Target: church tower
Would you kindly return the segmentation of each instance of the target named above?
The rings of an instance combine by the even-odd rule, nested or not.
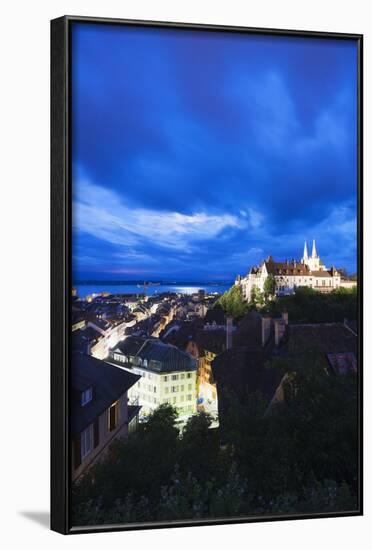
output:
[[[301,262],[301,263],[306,264],[308,263],[308,254],[307,247],[307,243],[305,240],[304,244],[304,248],[303,255]]]
[[[317,255],[315,239],[314,238],[312,245],[312,251],[311,256],[306,263],[309,267],[311,271],[319,271],[320,269],[320,259],[318,255]]]
[[[315,239],[313,240],[312,249],[312,256],[310,256],[314,259],[318,258],[316,251],[316,248]]]

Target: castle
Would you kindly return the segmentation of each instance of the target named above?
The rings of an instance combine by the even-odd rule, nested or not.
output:
[[[315,240],[313,240],[311,257],[308,254],[307,243],[305,241],[302,259],[299,261],[294,260],[281,262],[275,262],[271,255],[258,266],[252,267],[248,274],[242,278],[239,274],[234,284],[240,285],[245,299],[249,301],[251,298],[252,287],[264,292],[264,284],[268,276],[272,274],[275,280],[275,291],[276,295],[286,295],[293,294],[298,287],[309,287],[321,292],[330,292],[340,287],[344,287],[349,288],[356,285],[356,282],[343,279],[335,267],[326,268],[317,253],[316,248]]]

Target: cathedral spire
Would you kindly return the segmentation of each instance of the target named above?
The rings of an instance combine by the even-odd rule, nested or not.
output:
[[[305,240],[304,244],[303,259],[304,260],[308,260],[307,242]]]
[[[313,240],[312,249],[312,258],[317,258],[317,254],[316,250],[315,239]]]

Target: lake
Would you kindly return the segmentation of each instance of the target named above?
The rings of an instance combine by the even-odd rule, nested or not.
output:
[[[165,292],[169,292],[187,294],[192,294],[201,289],[205,290],[206,293],[212,293],[217,292],[221,294],[230,288],[233,283],[179,283],[181,284],[173,283],[169,284],[163,284],[146,286],[146,292],[148,296]],[[114,294],[127,294],[144,293],[144,286],[140,284],[133,284],[97,283],[99,282],[92,284],[77,284],[72,286],[77,289],[77,293],[80,298],[84,298],[88,295],[97,294],[103,292],[108,292]]]

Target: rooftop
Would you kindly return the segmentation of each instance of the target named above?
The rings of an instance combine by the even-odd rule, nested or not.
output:
[[[71,361],[71,385],[72,389],[71,418],[71,433],[72,437],[77,436],[118,399],[141,378],[139,376],[87,355],[79,353],[73,353]],[[93,398],[89,403],[82,407],[81,404],[81,392],[91,387],[93,388]]]
[[[356,353],[357,349],[357,336],[348,328],[342,323],[322,323],[320,324],[309,324],[289,325],[288,342],[288,351],[291,353],[305,353],[310,350],[326,354],[351,352]]]

